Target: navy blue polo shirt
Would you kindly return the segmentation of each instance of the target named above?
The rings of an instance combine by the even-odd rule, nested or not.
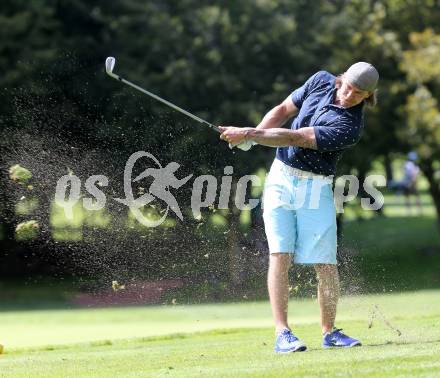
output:
[[[336,171],[336,165],[344,150],[355,145],[360,139],[363,127],[363,103],[349,108],[345,108],[333,104],[336,91],[335,82],[336,77],[325,71],[319,71],[308,79],[304,85],[294,91],[291,95],[292,101],[299,110],[298,114],[292,122],[291,129],[296,130],[303,127],[313,127],[315,132],[317,146],[317,150],[309,149],[296,146],[281,147],[277,148],[276,158],[288,165],[306,171],[324,175],[334,175]]]

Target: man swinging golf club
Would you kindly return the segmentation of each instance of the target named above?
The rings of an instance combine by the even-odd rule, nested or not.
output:
[[[335,174],[336,164],[345,149],[353,146],[359,141],[363,127],[363,110],[365,104],[374,105],[376,101],[376,88],[379,77],[377,70],[369,63],[359,62],[354,64],[343,74],[337,77],[325,71],[318,72],[312,76],[281,103],[268,112],[256,128],[219,127],[222,133],[220,137],[232,145],[253,142],[266,146],[277,147],[276,156],[267,178],[264,193],[264,223],[270,251],[268,278],[268,289],[276,331],[275,352],[284,353],[307,350],[305,344],[294,335],[288,324],[288,272],[293,254],[294,263],[314,265],[318,280],[318,300],[320,308],[323,347],[351,347],[361,345],[360,341],[346,335],[334,327],[339,290],[339,282],[336,255],[337,244],[336,229],[336,213],[332,189],[332,179],[327,177]],[[288,119],[296,115],[290,129],[280,128]]]

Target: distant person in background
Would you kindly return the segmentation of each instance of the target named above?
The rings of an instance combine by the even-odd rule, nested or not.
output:
[[[418,208],[420,214],[422,214],[422,206],[419,193],[417,189],[417,178],[420,172],[420,169],[415,162],[416,162],[417,158],[417,153],[413,151],[408,154],[407,159],[404,164],[403,171],[404,169],[404,176],[402,180],[390,183],[390,188],[394,189],[399,192],[402,192],[405,196],[405,202],[409,213],[411,213],[411,201],[410,196],[414,195],[416,199],[416,204]]]

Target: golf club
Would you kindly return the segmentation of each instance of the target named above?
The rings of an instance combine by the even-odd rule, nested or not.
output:
[[[196,121],[220,133],[221,133],[220,129],[216,126],[189,112],[166,100],[129,81],[114,73],[113,71],[116,61],[115,57],[107,57],[105,64],[106,73],[113,78],[125,84],[130,86],[147,95],[182,113]],[[236,147],[244,151],[248,151],[256,143],[251,141],[247,141],[235,146],[229,145],[230,148]]]

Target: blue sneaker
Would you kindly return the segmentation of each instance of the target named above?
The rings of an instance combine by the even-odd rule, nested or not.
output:
[[[307,348],[304,343],[297,338],[288,328],[284,328],[278,335],[276,341],[274,349],[276,353],[287,353],[301,351],[305,351]]]
[[[326,333],[323,338],[323,348],[338,347],[349,347],[360,346],[362,345],[360,341],[350,337],[342,333],[342,329],[335,329],[330,333]]]

